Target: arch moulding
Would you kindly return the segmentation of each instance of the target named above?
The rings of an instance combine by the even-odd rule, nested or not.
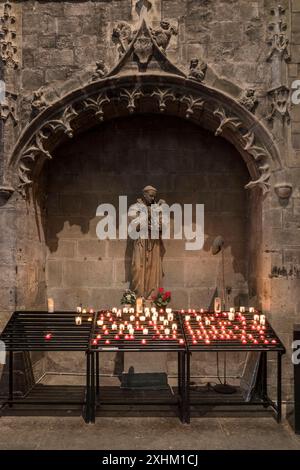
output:
[[[207,65],[203,63],[199,66],[196,60],[192,61],[189,75],[182,72],[168,59],[163,45],[157,43],[152,29],[148,26],[146,18],[142,16],[139,27],[130,40],[125,50],[119,51],[121,57],[116,65],[109,73],[102,62],[97,63],[97,73],[85,84],[72,90],[49,105],[37,96],[38,112],[22,131],[10,156],[3,185],[8,192],[18,191],[25,195],[32,184],[38,180],[38,176],[45,161],[53,158],[55,149],[67,139],[109,120],[134,114],[162,113],[187,119],[211,131],[217,136],[222,136],[234,145],[244,160],[249,170],[250,180],[246,188],[260,187],[264,195],[270,190],[272,172],[281,168],[279,151],[273,136],[259,119],[238,101],[225,92],[203,83]],[[206,157],[213,158],[213,154]]]

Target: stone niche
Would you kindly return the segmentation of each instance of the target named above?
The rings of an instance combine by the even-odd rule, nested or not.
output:
[[[36,287],[36,300],[44,287],[44,298],[50,297],[54,299],[56,309],[74,310],[78,302],[99,309],[119,304],[122,293],[129,285],[130,271],[131,243],[124,241],[99,241],[96,235],[96,226],[100,218],[95,216],[98,205],[102,203],[113,203],[117,208],[119,195],[128,195],[128,205],[134,202],[145,185],[150,184],[158,188],[160,197],[170,203],[205,204],[205,245],[202,251],[185,251],[185,241],[165,240],[164,273],[163,286],[172,291],[172,307],[177,308],[189,307],[197,308],[210,306],[216,293],[221,293],[221,255],[211,255],[211,246],[215,236],[222,235],[225,240],[225,278],[228,306],[249,304],[249,290],[252,297],[256,294],[251,279],[255,277],[255,263],[250,255],[255,246],[251,225],[254,216],[252,195],[243,188],[249,179],[249,174],[243,159],[231,144],[194,124],[176,117],[152,115],[148,114],[112,120],[81,134],[58,148],[52,160],[45,165],[38,185],[39,193],[35,196],[39,203],[33,204],[29,224],[40,228],[36,232],[36,241],[39,245],[39,261],[34,262],[33,272],[40,272]],[[84,369],[84,358],[66,356],[56,353],[47,356],[46,369],[71,372]],[[215,358],[208,357],[196,367],[198,375],[215,375]],[[104,370],[110,373],[115,371],[119,358],[108,354],[103,362]],[[170,355],[165,357],[164,369],[175,374],[176,360]],[[230,374],[238,374],[244,359],[235,354]],[[26,309],[29,305],[28,288],[24,294],[27,298]]]

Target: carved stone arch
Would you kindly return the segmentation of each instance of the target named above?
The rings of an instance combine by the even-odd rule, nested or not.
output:
[[[235,146],[245,161],[251,177],[251,182],[245,187],[249,188],[257,186],[261,187],[264,195],[269,191],[271,172],[282,168],[278,149],[274,139],[262,122],[229,95],[191,79],[169,73],[148,73],[146,74],[130,74],[104,78],[73,91],[40,112],[23,131],[10,157],[6,184],[26,195],[26,190],[37,178],[45,160],[50,159],[55,148],[69,138],[105,121],[135,113],[162,113],[187,119],[225,138]]]

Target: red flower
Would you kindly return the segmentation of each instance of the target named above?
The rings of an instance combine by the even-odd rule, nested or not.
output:
[[[168,291],[164,294],[168,297],[171,297],[171,293],[172,292]]]
[[[159,293],[163,293],[164,292],[164,288],[159,288]]]

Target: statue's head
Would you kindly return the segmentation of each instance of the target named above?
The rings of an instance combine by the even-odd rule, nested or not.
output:
[[[157,189],[151,186],[146,186],[143,190],[143,196],[146,203],[148,205],[154,204],[156,200],[157,194]]]
[[[199,63],[199,59],[195,58],[193,58],[192,57],[191,62],[190,64],[191,68],[195,68],[197,67]]]
[[[160,23],[161,28],[164,30],[169,30],[170,26],[170,22],[167,20],[162,20]]]

